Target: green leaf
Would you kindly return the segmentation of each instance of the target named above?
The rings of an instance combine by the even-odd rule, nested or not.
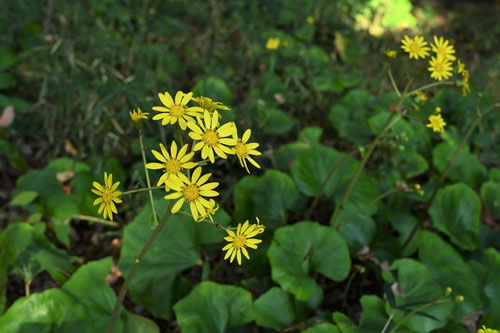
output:
[[[124,329],[123,333],[160,333],[160,329],[155,322],[149,319],[132,313],[127,313],[124,319]]]
[[[372,242],[376,232],[376,225],[374,221],[370,216],[365,214],[355,205],[348,202],[344,210],[339,217],[340,225],[339,233],[347,243],[351,251],[359,251],[363,246],[368,245]],[[333,217],[335,214],[332,215],[332,219]]]
[[[116,299],[115,293],[105,280],[110,271],[111,263],[111,257],[97,261],[91,262],[81,267],[62,288],[46,290],[42,293],[35,293],[28,297],[22,297],[15,302],[0,319],[0,331],[4,333],[27,333],[36,332],[59,333],[68,332],[83,333],[104,332],[111,316]],[[119,333],[124,331],[122,318],[119,318],[113,332]],[[153,330],[143,332],[158,332],[158,330]],[[149,327],[155,324],[150,323]]]
[[[197,266],[202,264],[199,253],[201,245],[218,242],[224,237],[224,232],[207,223],[197,223],[190,217],[184,215],[174,214],[170,218],[145,257],[130,286],[130,293],[132,300],[148,309],[156,317],[172,320],[172,307],[175,302],[189,292],[190,284],[178,275],[183,271],[193,266]],[[125,276],[128,274],[142,248],[144,247],[153,231],[150,227],[151,208],[147,205],[132,222],[125,227],[121,254],[118,266]],[[159,216],[163,216],[169,204],[167,200],[161,199],[155,202]],[[229,217],[221,208],[215,215],[215,220],[223,225],[229,223]]]
[[[412,3],[408,0],[392,0],[386,5],[382,19],[382,26],[390,28],[406,28],[413,27],[417,24],[417,19],[411,14],[412,8]]]
[[[10,75],[12,74],[4,73],[0,72],[0,89],[4,89],[8,88],[13,87],[17,84],[17,81],[14,76]]]
[[[340,330],[334,325],[330,323],[323,323],[316,325],[301,332],[304,333],[340,333]]]
[[[278,287],[273,287],[257,299],[254,304],[254,309],[257,325],[274,329],[280,331],[291,326],[294,322],[295,317],[294,310],[294,300],[292,295],[288,294]]]
[[[218,284],[211,282],[202,282],[187,296],[178,302],[174,307],[177,320],[183,332],[214,333],[224,333],[227,329],[240,326],[254,320],[254,315],[252,309],[252,296],[247,290],[238,287]]]
[[[432,281],[440,285],[443,291],[447,286],[451,286],[455,295],[463,295],[465,299],[464,302],[459,303],[455,306],[453,314],[454,319],[460,320],[468,314],[479,309],[483,305],[479,294],[480,286],[475,276],[469,267],[451,245],[442,240],[439,236],[427,231],[421,231],[419,238],[419,256],[420,260],[429,270]]]
[[[79,260],[70,256],[65,252],[57,248],[46,239],[42,229],[38,229],[26,223],[17,223],[10,225],[7,229],[3,231],[0,237],[0,252],[1,256],[0,273],[0,285],[3,285],[5,277],[10,273],[17,273],[26,281],[30,281],[38,274],[43,271],[48,271],[55,280],[59,283],[66,281],[66,274],[70,274],[74,271],[74,267],[70,262]]]
[[[374,333],[378,333],[382,331],[387,321],[388,316],[386,315],[384,307],[384,301],[375,295],[365,295],[361,297],[360,301],[363,308],[363,312],[361,314],[359,327],[365,332],[368,333],[372,332]]]
[[[426,159],[415,151],[407,149],[399,152],[393,156],[393,162],[400,172],[402,172],[404,178],[407,179],[412,178],[421,174],[425,172],[430,167]]]
[[[287,114],[283,111],[279,109],[273,108],[260,108],[259,111],[259,124],[263,131],[268,134],[273,135],[281,135],[287,132],[292,128],[294,124],[294,120]]]
[[[463,182],[473,187],[477,187],[486,179],[487,175],[486,169],[479,161],[475,155],[463,149],[456,157],[447,175],[447,178],[453,180]],[[456,151],[456,146],[448,143],[443,142],[437,145],[434,149],[432,154],[433,158],[433,163],[439,172],[443,173],[449,161]]]
[[[333,92],[339,94],[343,92],[346,88],[343,77],[339,74],[332,70],[330,70],[322,74],[313,77],[311,83],[312,89],[317,92],[323,93],[328,92]]]
[[[342,333],[360,333],[362,332],[358,326],[348,317],[344,314],[339,312],[334,312],[332,315],[333,320],[338,327]]]
[[[297,186],[300,191],[309,196],[316,196],[329,173],[335,168],[334,172],[326,184],[323,193],[326,197],[338,199],[342,198],[353,175],[359,163],[351,157],[332,148],[319,145],[314,145],[309,149],[300,153],[291,168],[292,175]],[[378,196],[378,189],[375,180],[362,172],[348,202],[357,205],[359,210],[363,206],[365,214],[372,215],[377,209],[377,205],[372,205],[369,207],[365,207],[367,203],[371,201]]]
[[[396,295],[396,306],[405,308],[404,305],[410,305],[406,312],[407,313],[421,305],[432,302],[443,294],[443,288],[437,283],[432,281],[429,269],[423,264],[413,259],[398,259],[391,266],[391,270],[397,270],[397,279],[402,292],[401,296]],[[431,306],[407,318],[402,325],[415,332],[426,333],[445,326],[454,307],[454,302],[447,302]],[[404,313],[395,309],[394,322],[402,320]]]
[[[27,168],[26,164],[24,160],[20,154],[16,149],[7,139],[1,138],[0,139],[0,154],[6,155],[8,159],[12,166],[18,169],[22,170],[26,170]],[[0,95],[1,99],[2,95]]]
[[[24,191],[19,193],[11,200],[10,205],[24,206],[27,205],[33,201],[38,195],[39,194],[35,191]]]
[[[485,204],[492,214],[498,218],[500,218],[500,181],[489,181],[484,183],[481,187],[481,196]]]
[[[276,154],[276,160],[277,168],[281,170],[288,170],[295,160],[299,153],[308,150],[310,146],[314,144],[318,144],[323,131],[323,129],[319,127],[307,127],[299,133],[299,137],[297,142],[282,145],[279,149]]]
[[[271,266],[273,280],[279,283],[283,290],[294,294],[297,299],[305,301],[315,294],[320,287],[313,278],[309,276],[309,272],[317,272],[335,281],[341,281],[346,278],[350,270],[351,264],[347,245],[334,229],[314,222],[302,222],[280,228],[275,232],[273,241],[269,249],[268,254]]]
[[[233,99],[233,95],[231,91],[228,86],[223,79],[214,76],[210,76],[197,82],[193,89],[194,97],[198,97],[202,96],[210,98],[217,102],[221,102],[225,104],[229,104]]]
[[[281,223],[287,221],[287,211],[293,208],[297,203],[299,194],[292,179],[286,174],[276,170],[267,170],[265,174],[259,177],[253,176],[246,176],[239,180],[235,187],[234,193],[235,215],[235,220],[241,222],[248,220],[252,220],[256,217],[260,218],[263,224],[271,228],[275,228]]]
[[[482,324],[486,325],[487,327],[496,328],[500,327],[500,317],[497,315],[500,308],[500,253],[496,250],[492,248],[484,250],[483,259],[483,264],[487,271],[485,282],[483,286],[483,290],[486,296],[487,300],[485,303],[485,312],[482,318]]]
[[[449,185],[439,191],[434,201],[429,210],[433,222],[434,227],[448,235],[453,243],[465,250],[472,250],[476,249],[479,243],[479,230],[481,207],[481,202],[476,192],[462,182],[457,184]]]

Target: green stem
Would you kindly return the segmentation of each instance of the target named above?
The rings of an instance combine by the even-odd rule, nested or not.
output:
[[[30,280],[26,280],[25,283],[25,295],[26,297],[30,296],[30,285],[32,281]]]
[[[355,173],[349,184],[347,189],[337,210],[334,215],[332,224],[333,228],[338,229],[338,223],[340,216],[343,211],[353,189],[356,184],[358,179],[368,160],[388,128],[393,125],[391,122],[393,118],[400,110],[402,104],[404,100],[407,96],[407,91],[412,81],[410,81],[405,88],[394,111],[392,111],[390,115],[382,126],[363,158],[355,172]]]
[[[148,169],[147,169],[146,165],[147,163],[145,155],[145,150],[143,145],[142,134],[142,130],[139,130],[139,138],[142,156],[144,168],[145,171],[147,184],[148,188],[151,188],[151,186]],[[154,223],[155,228],[158,224],[158,218],[156,212],[153,197],[151,189],[149,192],[148,190],[150,202],[151,205],[154,222]]]
[[[127,195],[135,193],[149,191],[159,189],[163,189],[166,187],[164,186],[157,186],[153,187],[149,187],[132,190],[123,192],[122,195]]]
[[[452,301],[449,299],[440,300],[442,299],[437,299],[429,303],[423,305],[404,315],[402,319],[388,332],[390,333],[394,333],[398,327],[402,325],[405,321],[407,319],[414,314],[419,312],[429,307],[437,304]]]
[[[181,125],[177,126],[177,133],[180,144],[180,148],[181,148],[185,145],[184,144],[181,131],[180,126]]]
[[[343,223],[339,225],[339,228],[348,223],[353,218],[364,211],[369,207],[379,201],[391,194],[395,192],[402,190],[398,188],[394,188],[387,191],[378,196],[360,209],[359,209],[355,212],[347,217],[343,222]]]
[[[75,215],[71,217],[73,218],[71,219],[76,219],[89,221],[103,224],[115,227],[119,227],[119,223],[113,221],[109,221],[104,219],[91,216],[81,215]]]
[[[468,140],[474,130],[479,124],[483,117],[493,110],[497,105],[494,104],[484,111],[484,112],[477,115],[475,120],[469,128],[456,150],[448,162],[430,198],[427,202],[424,210],[426,211],[431,205],[436,196],[439,189],[443,183],[447,175],[455,160]],[[409,236],[403,245],[404,250],[415,235],[417,231],[421,226],[423,219],[420,219],[413,229]]]
[[[124,283],[121,288],[116,302],[113,311],[110,321],[107,326],[106,333],[111,333],[115,324],[119,311],[131,282],[143,259],[149,250],[155,240],[167,222],[172,213],[171,212],[174,202],[174,200],[171,200],[166,212],[162,218],[158,225],[154,230],[147,242],[137,257],[133,266]]]
[[[417,93],[417,92],[437,86],[444,85],[454,85],[455,83],[456,82],[446,81],[444,82],[436,82],[422,86],[409,92],[406,96],[410,96]]]
[[[399,89],[398,89],[392,74],[392,72],[389,67],[388,72],[388,73],[391,83],[393,87],[393,88],[398,96],[399,97],[401,97],[401,93],[400,93]]]

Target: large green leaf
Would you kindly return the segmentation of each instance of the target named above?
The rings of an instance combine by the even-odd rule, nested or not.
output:
[[[231,91],[228,86],[223,79],[214,76],[210,76],[197,82],[193,89],[195,97],[204,96],[212,99],[217,102],[221,102],[227,104],[232,102],[233,96]]]
[[[259,108],[258,116],[259,118],[259,127],[261,127],[263,132],[272,135],[281,135],[287,132],[292,128],[294,124],[294,120],[287,113],[282,110],[275,108]]]
[[[360,328],[348,317],[344,314],[339,312],[334,312],[332,315],[333,320],[338,327],[342,333],[360,333],[362,332]]]
[[[340,199],[343,195],[359,163],[351,157],[332,148],[319,145],[314,145],[307,150],[300,153],[291,168],[292,175],[297,186],[300,191],[309,196],[316,196],[329,173],[335,168],[334,172],[326,184],[324,188],[323,194],[330,198]],[[369,207],[365,207],[367,203],[373,200],[378,194],[378,189],[375,180],[362,172],[348,202],[358,205],[357,209],[364,208],[363,213],[371,215],[376,211],[378,205],[372,205]]]
[[[378,333],[382,331],[387,321],[387,316],[385,312],[384,305],[384,301],[375,295],[365,295],[361,297],[360,301],[363,308],[363,312],[361,314],[359,327],[362,328],[363,332],[368,333],[372,332],[374,333]]]
[[[172,307],[175,302],[189,292],[189,284],[179,276],[181,272],[193,266],[201,266],[202,262],[199,251],[202,244],[216,243],[222,240],[224,232],[207,223],[197,223],[189,216],[174,214],[170,218],[145,257],[130,286],[130,293],[132,300],[145,307],[155,316],[169,320],[172,318]],[[121,254],[118,266],[126,277],[135,262],[136,257],[147,242],[153,231],[150,227],[151,208],[147,205],[130,224],[125,227]],[[157,215],[162,216],[170,203],[166,200],[160,199],[155,202]],[[214,217],[219,223],[226,225],[229,221],[229,217],[223,210],[219,210]]]
[[[110,286],[106,283],[105,278],[110,273],[111,257],[101,260],[91,262],[81,267],[61,289],[49,289],[42,293],[37,293],[18,299],[0,318],[0,331],[4,333],[29,333],[33,332],[62,333],[72,332],[77,333],[83,333],[104,332],[111,316],[116,299],[116,295]],[[124,311],[115,326],[114,332],[123,332],[125,328],[122,318],[126,318],[129,314]],[[147,327],[144,323],[140,326],[146,329],[140,332],[151,333],[159,332],[154,323],[149,321]],[[126,320],[127,325],[132,325],[131,320]],[[137,317],[132,319],[137,326]],[[127,330],[132,331],[134,325]]]
[[[293,325],[295,317],[294,310],[294,303],[293,296],[284,292],[281,288],[273,287],[257,299],[254,304],[254,311],[256,318],[256,323],[260,326],[272,328],[276,330],[281,331]]]
[[[485,312],[482,318],[482,323],[488,327],[495,328],[500,327],[500,318],[498,314],[500,310],[500,253],[496,250],[492,248],[484,250],[483,263],[486,270],[486,278],[483,286],[483,290],[487,299],[485,306]]]
[[[314,222],[301,222],[280,228],[275,233],[273,242],[268,251],[272,272],[272,278],[281,285],[284,290],[293,294],[300,300],[307,300],[321,288],[308,273],[317,272],[335,281],[343,281],[349,273],[351,264],[348,249],[346,243],[334,229]]]
[[[468,186],[462,183],[449,185],[439,191],[434,201],[429,210],[431,216],[435,227],[448,235],[453,243],[465,250],[472,250],[476,249],[479,243],[479,230],[481,207],[481,203],[477,194]]]
[[[484,183],[481,187],[481,196],[489,210],[498,218],[500,218],[500,181],[489,181]]]
[[[429,269],[423,264],[413,259],[398,259],[391,266],[391,270],[397,271],[396,275],[402,294],[395,297],[397,306],[402,307],[418,303],[418,305],[410,306],[403,311],[395,309],[390,309],[390,313],[394,312],[394,321],[397,322],[403,319],[405,313],[408,313],[423,304],[432,302],[443,295],[443,288],[437,283],[432,281]],[[415,332],[424,333],[429,332],[435,329],[445,326],[452,311],[454,306],[454,302],[447,302],[433,305],[407,318],[402,325]]]
[[[178,302],[174,307],[177,320],[183,332],[212,333],[224,333],[227,329],[240,326],[253,320],[254,316],[252,308],[252,298],[250,292],[242,288],[233,286],[222,285],[212,282],[202,282],[187,296]]]
[[[419,257],[421,261],[429,270],[432,281],[440,285],[442,290],[449,286],[451,287],[456,295],[463,295],[465,300],[455,306],[453,313],[454,319],[459,320],[482,307],[482,303],[480,293],[481,289],[477,280],[471,269],[464,261],[451,245],[442,240],[439,236],[427,231],[421,231],[419,238]]]
[[[316,325],[301,332],[304,333],[340,333],[339,329],[334,325],[330,323],[323,323]]]
[[[66,274],[71,274],[74,270],[74,266],[70,263],[79,259],[70,256],[65,252],[59,249],[47,240],[44,234],[44,225],[40,224],[37,228],[25,223],[17,223],[9,226],[0,236],[0,285],[3,286],[3,282],[8,273],[17,273],[26,281],[30,281],[39,273],[47,270],[58,283],[62,283],[66,281]]]
[[[259,217],[265,225],[274,228],[287,220],[287,212],[296,206],[299,194],[292,179],[287,174],[274,170],[268,170],[265,174],[259,177],[253,176],[248,176],[244,177],[236,184],[234,192],[235,216],[236,221],[252,220],[256,217]]]
[[[323,131],[323,129],[319,127],[308,127],[299,132],[299,133],[297,142],[289,143],[281,146],[278,150],[275,157],[276,159],[277,169],[284,170],[288,170],[294,162],[299,153],[308,150],[310,146],[314,144],[318,144]]]
[[[473,187],[479,186],[486,178],[487,174],[486,168],[480,163],[476,156],[466,150],[463,150],[457,155],[446,177],[452,180],[464,182]],[[439,172],[443,173],[450,159],[455,153],[457,146],[444,142],[437,145],[432,152],[433,158],[433,163]]]

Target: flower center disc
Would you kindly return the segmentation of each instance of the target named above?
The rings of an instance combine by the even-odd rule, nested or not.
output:
[[[176,174],[181,171],[181,166],[180,162],[176,159],[170,159],[172,160],[168,160],[165,164],[165,171],[169,173],[170,174]]]
[[[243,158],[249,157],[248,156],[248,151],[245,145],[240,141],[236,144],[235,149],[238,155],[239,156]]]
[[[207,130],[203,135],[202,139],[208,146],[213,147],[218,145],[219,141],[219,137],[217,133],[215,131],[211,130]]]
[[[102,194],[103,201],[107,203],[111,201],[112,199],[112,197],[111,192],[109,188],[104,188],[104,190]]]
[[[414,45],[413,43],[410,47],[410,50],[414,53],[418,53],[420,49],[419,45],[414,43]]]
[[[437,72],[443,72],[443,65],[441,64],[437,64],[435,68]]]
[[[171,116],[177,118],[181,118],[185,113],[186,112],[184,107],[183,106],[175,105],[171,107],[170,112]]]
[[[244,246],[246,241],[246,237],[245,236],[240,234],[241,235],[236,235],[234,239],[233,238],[233,243],[235,247],[240,248]]]
[[[199,196],[199,191],[198,186],[193,184],[188,184],[183,190],[183,197],[188,201],[192,201],[196,200]]]

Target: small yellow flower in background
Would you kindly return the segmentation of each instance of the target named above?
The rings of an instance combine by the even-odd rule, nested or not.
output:
[[[459,74],[462,73],[465,69],[465,64],[460,61],[460,58],[457,63],[457,69]]]
[[[422,91],[417,91],[416,94],[419,99],[420,97],[420,100],[424,102],[427,101],[428,98],[426,94]]]
[[[260,165],[249,155],[253,155],[258,156],[262,154],[259,151],[255,150],[260,145],[257,143],[248,143],[251,134],[251,130],[247,129],[243,135],[242,138],[238,138],[237,131],[233,134],[233,139],[237,141],[233,150],[233,154],[236,154],[242,167],[244,167],[249,174],[250,174],[247,164],[246,160],[247,160],[256,167],[260,169]]]
[[[194,98],[194,101],[198,103],[199,107],[206,110],[210,112],[212,112],[216,110],[230,110],[230,108],[229,108],[222,103],[220,102],[215,102],[211,99],[207,97],[199,96],[201,97]]]
[[[200,215],[200,216],[196,221],[196,222],[200,222],[207,218],[209,218],[214,223],[213,218],[212,216],[216,213],[219,208],[219,205],[212,199],[210,199],[209,202],[209,207],[205,207],[206,213],[206,215]]]
[[[419,184],[415,184],[414,186],[416,190],[420,190],[421,189],[421,185]]]
[[[477,333],[500,333],[498,330],[494,329],[486,328],[483,324],[483,328],[482,329],[478,329]]]
[[[158,95],[161,101],[164,106],[156,106],[151,109],[162,113],[153,116],[153,120],[162,120],[162,125],[172,124],[172,125],[178,122],[181,129],[185,131],[189,122],[195,123],[193,116],[196,117],[203,109],[196,107],[188,107],[187,104],[191,99],[193,94],[192,92],[186,94],[181,91],[178,91],[175,97],[175,101],[167,91],[165,94],[159,93]]]
[[[429,124],[425,125],[427,126],[425,127],[432,128],[434,132],[443,132],[446,125],[441,115],[439,114],[435,115],[430,115],[428,119],[429,120]]]
[[[141,120],[142,119],[148,119],[147,115],[149,115],[149,113],[143,113],[139,107],[137,113],[134,109],[132,112],[129,112],[131,118],[133,122],[137,122]]]
[[[265,230],[265,226],[261,224],[260,225],[260,220],[257,216],[256,218],[257,222],[257,227],[256,227],[259,234],[264,232]]]
[[[278,49],[280,43],[280,39],[278,38],[269,38],[266,43],[266,48],[270,50],[274,50]]]
[[[430,61],[429,62],[430,66],[428,69],[431,73],[430,77],[442,82],[443,77],[445,79],[453,75],[452,71],[453,69],[451,65],[451,62],[447,60],[444,58],[438,58],[432,57]]]
[[[288,42],[287,41],[283,41],[282,45],[284,46],[282,47],[287,47],[288,46]]]
[[[442,110],[439,106],[435,108],[435,112],[438,113],[440,113]]]
[[[314,24],[315,21],[313,17],[312,16],[308,16],[307,19],[306,18],[308,24],[310,25]]]
[[[114,203],[120,203],[123,201],[118,198],[122,193],[116,190],[120,183],[120,182],[113,184],[112,179],[112,174],[108,175],[105,171],[104,176],[104,187],[96,181],[93,182],[93,186],[97,189],[91,189],[92,192],[99,196],[93,203],[95,205],[101,204],[98,211],[98,214],[103,214],[103,218],[105,219],[108,217],[112,222],[113,218],[113,213],[118,214],[117,209]]]
[[[153,155],[162,163],[153,162],[145,164],[148,169],[162,169],[164,173],[158,181],[157,186],[161,186],[162,184],[166,184],[166,182],[171,175],[178,175],[183,172],[184,169],[191,169],[198,165],[194,162],[190,162],[194,155],[194,151],[186,154],[188,148],[188,144],[185,144],[178,153],[177,145],[174,140],[171,145],[170,155],[165,147],[161,143],[159,144],[161,152],[156,151],[152,150]]]
[[[227,251],[225,255],[224,260],[228,259],[230,256],[230,262],[231,264],[236,256],[239,265],[241,265],[241,252],[248,259],[250,259],[248,252],[246,247],[257,249],[257,245],[263,241],[259,239],[251,239],[261,232],[258,231],[256,223],[249,227],[249,221],[247,220],[242,226],[240,222],[237,227],[236,233],[228,228],[226,231],[229,236],[223,238],[230,243],[225,246],[222,250]]]
[[[420,36],[416,36],[412,39],[405,35],[403,41],[402,39],[402,44],[401,48],[409,54],[410,59],[413,58],[418,59],[419,57],[424,58],[429,55],[428,51],[431,49],[427,45],[428,43],[424,41],[424,38]]]
[[[388,58],[393,59],[395,59],[397,55],[397,52],[395,50],[387,49],[385,52],[385,54]]]
[[[236,140],[231,138],[226,138],[236,132],[236,128],[233,123],[227,123],[219,127],[219,116],[217,111],[214,111],[211,115],[209,111],[205,111],[203,119],[197,118],[199,126],[193,123],[188,123],[188,127],[193,131],[188,134],[194,140],[200,141],[194,147],[194,151],[201,150],[202,159],[210,158],[209,159],[213,164],[215,161],[214,151],[221,158],[227,159],[227,154],[232,154],[233,150],[226,145],[233,146],[236,144]]]
[[[175,192],[165,196],[165,198],[170,200],[180,198],[175,204],[170,212],[175,213],[180,210],[184,202],[189,202],[191,213],[195,221],[197,221],[199,216],[203,216],[207,215],[207,209],[212,208],[209,201],[202,197],[214,197],[219,196],[218,192],[213,190],[220,184],[217,182],[206,183],[212,174],[210,173],[201,176],[202,167],[198,167],[194,170],[190,181],[182,172],[177,175],[171,175],[166,182],[166,185]]]
[[[470,92],[469,79],[470,78],[468,70],[464,69],[462,72],[463,84],[462,88],[462,92],[463,96]]]
[[[442,36],[438,39],[435,35],[434,38],[434,43],[436,44],[431,44],[432,51],[435,52],[438,59],[443,59],[447,60],[452,61],[456,60],[456,57],[453,55],[455,52],[453,45],[450,45],[448,40],[444,40]]]

